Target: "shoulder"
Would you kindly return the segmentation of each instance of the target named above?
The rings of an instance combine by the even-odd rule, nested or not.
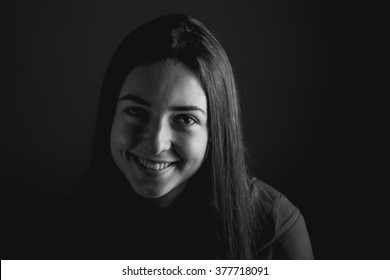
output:
[[[287,197],[277,190],[259,179],[253,178],[251,182],[251,199],[254,206],[256,214],[263,229],[271,227],[275,231],[274,234],[276,237],[281,234],[298,219],[301,214],[298,208],[294,204],[289,201]]]
[[[251,200],[255,208],[256,218],[260,231],[259,242],[258,247],[261,252],[268,254],[272,254],[271,258],[312,258],[311,246],[304,219],[299,209],[293,203],[289,201],[287,197],[272,187],[260,180],[253,178],[251,182]],[[304,246],[301,248],[297,250],[297,246]]]

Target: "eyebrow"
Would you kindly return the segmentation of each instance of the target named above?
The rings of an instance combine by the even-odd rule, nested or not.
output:
[[[141,98],[141,97],[130,94],[129,94],[120,98],[118,101],[127,100],[129,100],[139,104],[142,105],[146,106],[151,107],[152,103]],[[171,110],[176,111],[198,111],[207,116],[207,113],[203,110],[200,108],[196,106],[188,105],[189,106],[183,105],[185,106],[174,106],[170,107]]]
[[[130,94],[127,94],[129,95],[126,95],[120,98],[118,101],[127,100],[129,100],[140,104],[145,106],[149,106],[150,108],[151,104],[151,103],[147,101],[140,97]]]
[[[206,116],[207,116],[206,112],[200,108],[196,106],[174,106],[170,108],[174,111],[198,111],[205,115]]]

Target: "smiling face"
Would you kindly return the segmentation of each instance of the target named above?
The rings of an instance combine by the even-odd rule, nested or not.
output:
[[[195,74],[182,63],[158,62],[137,67],[130,72],[123,83],[119,96],[111,133],[111,153],[116,164],[125,176],[136,193],[147,198],[165,198],[172,201],[184,187],[188,179],[198,171],[204,159],[208,141],[207,112],[207,98]]]

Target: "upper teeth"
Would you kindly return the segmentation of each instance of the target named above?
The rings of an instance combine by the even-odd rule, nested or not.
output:
[[[155,170],[159,170],[164,169],[170,166],[173,163],[154,163],[144,160],[140,158],[138,158],[141,164],[142,165],[147,168],[150,169]]]

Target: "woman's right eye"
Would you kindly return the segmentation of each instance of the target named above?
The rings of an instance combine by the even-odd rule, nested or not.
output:
[[[144,108],[140,107],[130,107],[125,109],[125,113],[129,116],[134,117],[139,119],[144,120],[148,118],[148,114],[146,110]]]

